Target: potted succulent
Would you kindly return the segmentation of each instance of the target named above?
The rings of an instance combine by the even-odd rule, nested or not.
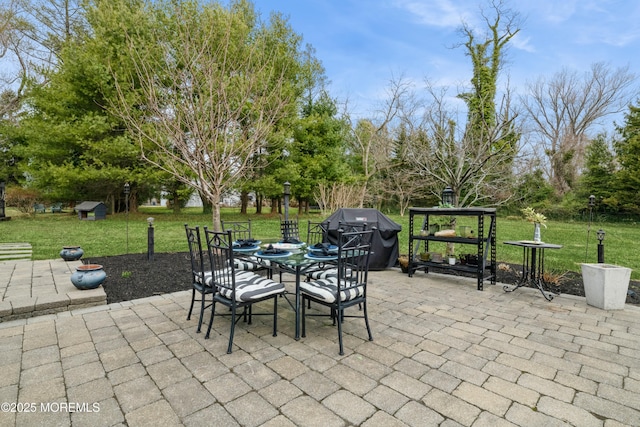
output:
[[[466,265],[473,266],[477,266],[478,264],[478,255],[476,254],[461,254],[459,258],[461,264]]]

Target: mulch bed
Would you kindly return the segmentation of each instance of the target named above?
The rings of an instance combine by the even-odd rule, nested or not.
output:
[[[147,258],[147,254],[133,254],[94,258],[84,258],[83,262],[103,265],[108,277],[103,284],[107,297],[107,302],[112,303],[125,301],[184,290],[191,290],[190,260],[187,252],[156,253],[150,262]],[[555,276],[559,283],[549,286],[551,291],[579,296],[584,296],[584,291],[581,274],[569,271],[562,275]],[[515,284],[521,275],[521,265],[498,263],[497,282],[504,284]],[[640,281],[631,281],[629,287],[630,293],[627,297],[627,303],[640,305]]]
[[[107,303],[113,303],[186,290],[191,290],[191,284],[190,261],[188,252],[182,253],[155,253],[151,262],[147,258],[147,254],[133,254],[83,259],[83,263],[102,264],[108,276],[103,284],[107,299]]]

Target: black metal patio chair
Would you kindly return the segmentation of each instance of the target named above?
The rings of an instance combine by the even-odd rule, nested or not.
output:
[[[207,304],[207,296],[213,294],[214,290],[211,285],[212,275],[208,269],[208,263],[204,255],[201,240],[199,227],[190,227],[185,223],[185,227],[189,250],[191,268],[192,282],[192,295],[190,308],[188,313],[187,320],[190,320],[195,303],[200,301],[200,311],[197,330],[198,334],[200,332],[205,309],[211,304],[211,298]]]
[[[302,243],[300,239],[299,222],[297,218],[295,220],[287,219],[283,219],[281,216],[280,220],[281,236],[283,243],[290,243],[295,244]]]
[[[258,241],[252,237],[251,220],[245,221],[221,221],[222,230],[225,231],[230,230],[232,233],[232,241],[239,246],[256,244]],[[269,277],[273,275],[270,269],[270,263],[265,261],[261,262],[258,258],[250,255],[245,256],[238,256],[234,257],[234,261],[236,269],[240,270],[257,272],[258,271],[268,271]]]
[[[318,316],[331,317],[334,325],[337,323],[339,345],[339,354],[344,355],[342,332],[342,323],[346,317],[364,318],[369,340],[373,340],[367,314],[367,288],[369,264],[372,238],[375,228],[370,230],[345,232],[339,229],[337,268],[337,275],[301,283],[300,287],[302,299],[302,337],[306,337],[306,316]],[[311,301],[329,308],[329,313],[308,312],[306,305]],[[361,305],[360,314],[345,314],[345,309]]]
[[[216,304],[219,303],[229,308],[230,313],[225,314],[231,316],[230,332],[227,353],[231,353],[236,323],[242,318],[248,316],[250,325],[252,316],[261,315],[273,315],[273,336],[277,336],[277,296],[284,295],[285,289],[284,284],[276,282],[269,278],[247,271],[237,271],[234,261],[233,240],[231,230],[220,232],[212,231],[204,227],[205,236],[212,275],[212,285],[215,290],[211,307],[211,314],[207,332],[204,338],[209,338],[214,320]],[[252,309],[253,304],[273,299],[273,313],[255,313]]]

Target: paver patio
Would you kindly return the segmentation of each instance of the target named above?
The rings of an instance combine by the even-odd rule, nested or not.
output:
[[[308,320],[307,337],[294,341],[293,314],[284,300],[280,301],[278,337],[272,337],[268,317],[255,317],[252,325],[239,324],[233,354],[226,354],[229,320],[217,316],[211,340],[195,332],[197,319],[185,320],[191,294],[187,291],[117,304],[95,306],[0,323],[0,402],[4,402],[0,416],[0,426],[29,425],[224,425],[419,426],[432,425],[455,426],[560,426],[640,426],[640,308],[627,305],[623,311],[604,311],[586,305],[584,298],[562,295],[547,303],[537,290],[525,289],[505,294],[500,286],[486,286],[483,292],[475,290],[475,280],[419,273],[410,278],[394,269],[371,273],[369,311],[375,341],[369,343],[362,320],[345,320],[345,356],[338,356],[337,333],[328,321]]]

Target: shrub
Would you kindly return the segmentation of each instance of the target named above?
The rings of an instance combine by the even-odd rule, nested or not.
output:
[[[36,190],[23,188],[21,187],[13,186],[6,189],[5,199],[6,205],[17,208],[20,212],[27,213],[33,213],[33,205],[39,201],[40,195]]]

